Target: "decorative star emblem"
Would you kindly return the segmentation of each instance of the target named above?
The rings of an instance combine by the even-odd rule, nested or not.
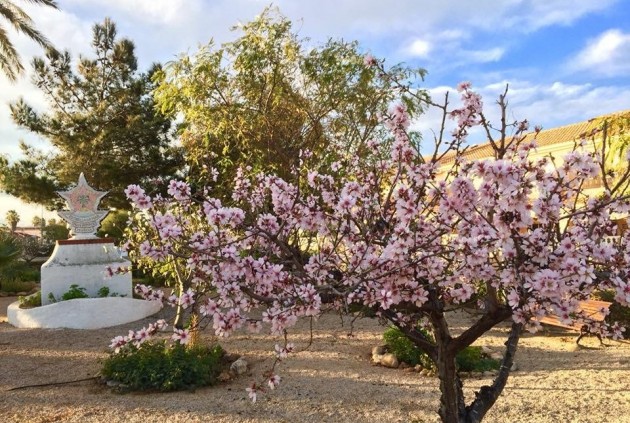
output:
[[[107,193],[106,191],[97,191],[88,185],[83,173],[81,173],[76,187],[68,191],[61,191],[57,193],[65,199],[70,210],[76,212],[97,212],[100,201]]]
[[[108,193],[95,190],[88,185],[83,174],[81,172],[77,186],[70,190],[57,192],[61,197],[65,199],[70,210],[66,210],[58,211],[58,215],[70,224],[72,236],[73,235],[72,239],[85,238],[96,238],[95,234],[99,226],[100,222],[109,212],[105,210],[98,210],[99,201]]]

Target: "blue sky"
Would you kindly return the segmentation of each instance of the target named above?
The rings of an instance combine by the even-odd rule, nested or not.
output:
[[[272,3],[294,22],[294,27],[302,37],[309,37],[315,46],[330,37],[359,41],[364,50],[393,63],[401,62],[428,69],[425,86],[435,98],[454,88],[459,81],[468,80],[479,90],[488,105],[509,82],[511,115],[548,128],[583,120],[606,113],[630,108],[630,0],[279,0]],[[218,43],[230,40],[237,36],[229,30],[236,23],[250,20],[270,2],[255,0],[59,0],[60,12],[28,5],[25,7],[40,29],[59,48],[68,49],[73,55],[90,54],[91,26],[108,16],[117,23],[119,35],[135,41],[141,71],[153,62],[168,62],[184,52],[193,52],[212,38]],[[13,86],[0,75],[0,152],[14,159],[19,157],[18,141],[22,139],[46,149],[46,142],[14,126],[9,115],[8,103],[22,96],[43,111],[46,106],[43,96],[30,84],[28,74]],[[5,195],[0,195],[0,222],[8,209],[16,209],[22,216],[21,224],[29,224],[33,215],[41,212],[40,207],[28,208]],[[12,38],[25,63],[42,52],[36,45],[23,37],[12,34]],[[429,115],[415,124],[421,131],[436,126],[436,116]]]

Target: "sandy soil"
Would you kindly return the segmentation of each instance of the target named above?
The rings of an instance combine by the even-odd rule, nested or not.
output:
[[[6,305],[15,299],[0,297],[0,422],[197,422],[436,422],[439,392],[437,379],[403,371],[371,366],[369,358],[371,348],[379,344],[383,328],[375,320],[365,319],[355,323],[355,337],[347,337],[348,325],[341,327],[339,317],[329,315],[322,317],[314,326],[314,345],[281,364],[279,371],[284,380],[279,388],[253,405],[247,398],[246,387],[270,366],[274,339],[264,335],[238,334],[221,343],[231,353],[243,354],[252,365],[251,371],[227,383],[193,392],[137,394],[117,394],[95,381],[80,382],[66,385],[37,387],[7,391],[18,386],[75,380],[95,375],[99,372],[99,361],[107,356],[107,345],[112,337],[143,326],[154,319],[102,330],[79,330],[17,329],[6,323]],[[610,341],[602,349],[595,338],[584,340],[585,348],[576,348],[574,334],[555,329],[546,333],[523,336],[517,356],[518,371],[511,376],[505,391],[486,418],[490,422],[630,422],[630,343]],[[507,328],[497,328],[482,340],[479,344],[500,347]],[[468,401],[489,378],[465,379],[464,385]],[[308,325],[302,325],[295,330],[291,340],[299,347],[306,345],[309,335]],[[471,317],[461,316],[459,324],[463,325]],[[169,310],[160,313],[166,317]]]

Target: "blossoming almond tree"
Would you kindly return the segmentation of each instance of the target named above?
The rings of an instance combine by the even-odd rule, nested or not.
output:
[[[297,169],[301,178],[296,186],[272,175],[247,175],[246,169],[239,171],[230,205],[191,191],[187,183],[171,181],[167,197],[149,197],[141,187],[130,186],[126,193],[138,211],[127,247],[142,267],[173,265],[183,284],[169,302],[188,309],[211,323],[216,334],[223,337],[244,326],[256,332],[267,326],[272,333],[283,337],[299,318],[315,318],[328,307],[344,312],[366,307],[398,328],[436,364],[441,393],[439,414],[444,422],[480,422],[505,387],[522,330],[537,331],[540,318],[552,312],[566,322],[583,321],[602,334],[620,337],[621,327],[590,322],[577,305],[599,288],[615,289],[619,303],[630,303],[630,243],[626,235],[617,247],[603,242],[613,213],[628,214],[629,200],[611,189],[594,198],[588,195],[584,185],[594,178],[611,177],[599,155],[579,146],[561,161],[529,158],[537,143],[524,141],[527,122],[505,123],[506,95],[498,100],[503,122],[495,131],[484,115],[481,99],[467,84],[460,85],[463,107],[449,111],[448,100],[438,106],[444,115],[442,127],[436,134],[432,152],[415,144],[408,135],[409,120],[402,105],[395,106],[383,119],[392,131],[392,140],[372,143],[375,156],[362,159],[350,157],[338,163],[339,174],[323,174],[314,169]],[[456,354],[506,319],[511,321],[504,357],[497,377],[467,404],[455,363]],[[464,141],[474,125],[485,129],[495,157],[482,161],[466,160]],[[462,307],[479,309],[477,321],[456,335],[448,323],[452,311]],[[115,349],[155,332],[154,327],[115,341]],[[279,360],[294,349],[285,339],[275,348]],[[142,285],[137,289],[148,298],[162,299],[163,294]],[[192,329],[177,329],[172,338],[187,343]],[[272,370],[265,382],[274,389],[281,380]],[[265,383],[248,387],[249,396],[255,400]],[[449,134],[444,123],[449,116],[456,121],[456,128]],[[627,182],[630,172],[627,168],[613,176]],[[366,65],[381,66],[370,57]],[[389,155],[377,154],[385,148]]]

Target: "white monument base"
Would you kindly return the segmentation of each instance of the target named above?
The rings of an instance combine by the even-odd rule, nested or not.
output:
[[[151,301],[128,298],[109,297],[107,298],[90,298],[69,300],[29,309],[19,309],[19,302],[11,303],[7,310],[7,318],[9,323],[19,328],[60,328],[83,329],[99,329],[128,323],[145,318],[158,312],[162,307],[162,301]]]
[[[86,294],[90,297],[99,297],[99,290],[103,287],[107,287],[110,295],[124,296],[132,299],[132,277],[130,272],[122,274],[115,274],[111,277],[105,275],[107,267],[114,269],[121,267],[129,267],[132,263],[122,258],[112,239],[104,238],[64,240],[57,241],[55,248],[51,256],[41,267],[41,275],[42,305],[47,305],[54,302],[49,298],[51,293],[56,301],[60,301],[63,295],[69,290],[71,285],[76,285],[80,288],[84,288]]]

